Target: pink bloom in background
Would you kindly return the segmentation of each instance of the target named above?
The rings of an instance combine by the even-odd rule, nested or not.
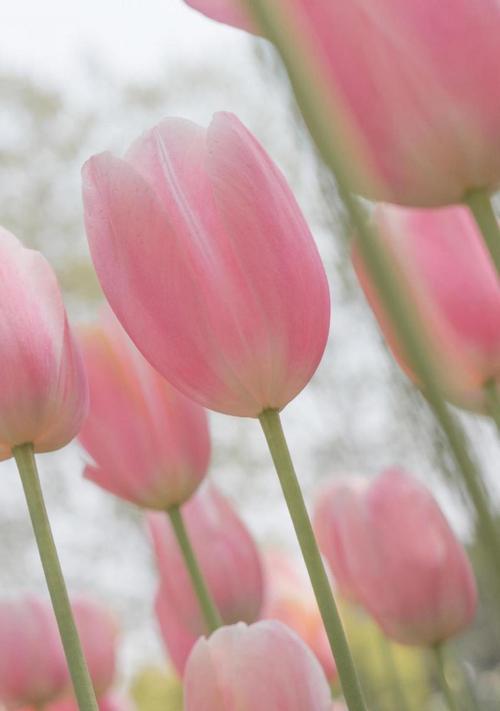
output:
[[[243,0],[185,0],[188,5],[217,21],[225,23],[241,29],[252,31],[257,31],[255,26],[251,21],[245,9]]]
[[[480,188],[494,188],[500,184],[500,154],[496,148],[500,142],[500,87],[497,70],[500,60],[500,6],[497,0],[483,0],[479,3],[468,0],[382,0],[375,5],[372,0],[333,2],[329,0],[273,0],[273,10],[281,15],[281,30],[293,44],[298,61],[307,62],[311,81],[316,82],[324,114],[332,116],[332,126],[345,150],[349,165],[360,162],[364,169],[357,174],[355,188],[371,198],[415,206],[436,206],[460,202],[468,190]],[[234,14],[248,4],[242,0],[220,2],[196,2],[196,7],[215,19],[251,29],[251,22],[242,23]]]
[[[347,566],[350,588],[355,591],[355,597],[373,616],[388,636],[401,643],[413,645],[433,645],[461,632],[473,620],[477,599],[476,587],[472,569],[463,548],[456,538],[430,492],[416,480],[398,469],[385,472],[356,492],[349,507],[339,506],[335,500],[339,490],[337,482],[323,492],[320,505],[321,527],[320,542],[335,575],[335,561],[340,558]],[[329,520],[339,551],[332,559],[324,545]]]
[[[481,411],[486,409],[485,383],[493,380],[500,388],[500,283],[472,216],[466,208],[457,207],[438,210],[413,210],[380,204],[375,211],[374,220],[382,244],[393,259],[417,310],[422,331],[425,337],[445,394],[451,401],[463,407]],[[410,377],[416,380],[411,364],[397,338],[393,327],[383,308],[358,252],[354,250],[354,263],[359,279],[396,359]]]
[[[135,707],[127,700],[113,693],[100,697],[98,700],[98,705],[99,711],[132,711]],[[46,707],[44,711],[79,711],[77,703],[74,698],[65,698],[63,700],[53,703]]]
[[[62,694],[67,687],[67,668],[54,615],[49,605],[33,596],[26,596],[11,600],[0,600],[0,704],[10,709],[32,706],[40,708]]]
[[[26,248],[10,233],[0,227],[0,431],[0,460],[12,457],[12,447],[31,442],[37,452],[55,450],[67,444],[77,433],[87,408],[87,387],[81,358],[69,327],[61,295],[54,272],[40,253]]]
[[[72,606],[82,646],[95,691],[98,698],[106,694],[112,685],[114,680],[116,669],[118,626],[116,619],[107,608],[87,598],[80,597],[72,599]]]
[[[220,628],[208,640],[203,638],[198,641],[189,658],[184,677],[184,711],[259,711],[331,711],[332,703],[329,686],[319,662],[300,638],[283,624],[276,621],[262,621],[249,626],[240,623],[233,626]]]
[[[266,560],[266,589],[265,604],[261,617],[265,619],[275,619],[285,624],[298,634],[314,653],[320,662],[328,679],[332,681],[336,676],[336,667],[323,623],[310,582],[305,573],[304,569],[299,567],[299,561],[293,559],[283,553],[274,552],[267,555]]]
[[[182,509],[186,527],[208,587],[224,622],[230,624],[239,621],[252,622],[258,618],[261,609],[263,594],[263,573],[257,547],[250,534],[236,512],[212,484],[205,484]],[[156,513],[149,515],[148,519],[155,550],[160,579],[160,586],[156,603],[156,609],[165,642],[175,666],[182,673],[186,658],[197,637],[204,633],[206,627],[178,545],[167,517]]]
[[[137,350],[112,314],[104,313],[100,324],[82,330],[80,340],[88,375],[90,394],[90,409],[79,436],[80,441],[96,464],[87,466],[85,476],[120,497],[144,507],[165,510],[188,499],[205,475],[209,463],[210,445],[206,413],[203,409],[170,386],[147,362]]]
[[[144,355],[175,387],[210,409],[241,416],[257,416],[266,408],[281,409],[303,389],[315,371],[326,345],[330,314],[328,284],[313,238],[285,179],[257,141],[233,114],[217,113],[207,130],[185,119],[167,119],[141,137],[131,147],[123,160],[106,153],[91,158],[83,168],[83,192],[86,228],[95,269],[113,310]]]

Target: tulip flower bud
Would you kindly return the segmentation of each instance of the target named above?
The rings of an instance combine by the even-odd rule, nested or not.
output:
[[[26,706],[41,708],[65,692],[67,681],[67,669],[54,616],[49,606],[32,596],[25,596],[12,601],[4,600],[0,601],[0,706],[4,705],[8,709],[17,709]]]
[[[464,550],[454,535],[431,494],[416,480],[399,470],[388,470],[364,488],[359,488],[351,500],[349,508],[345,509],[334,501],[339,487],[324,492],[321,509],[323,535],[326,535],[329,517],[333,531],[341,531],[342,535],[337,544],[342,550],[342,560],[346,562],[350,589],[354,590],[356,598],[373,616],[387,635],[400,643],[414,645],[433,645],[441,642],[463,630],[471,621],[475,613],[477,597],[474,575]]]
[[[281,409],[303,389],[315,371],[326,346],[330,314],[328,283],[310,231],[282,174],[259,144],[233,114],[218,113],[206,130],[184,119],[166,119],[133,144],[123,161],[107,153],[92,157],[83,168],[83,192],[86,227],[93,261],[104,292],[117,316],[141,352],[172,385],[206,407],[232,415],[258,417],[265,409]]]
[[[101,324],[82,330],[80,340],[88,375],[90,394],[90,409],[78,438],[96,464],[86,467],[85,475],[100,486],[120,497],[146,508],[165,510],[188,499],[204,477],[208,466],[210,446],[206,413],[200,406],[189,400],[169,385],[144,359],[110,313],[103,315]]]
[[[274,619],[282,622],[298,634],[314,653],[321,664],[327,678],[331,681],[336,678],[336,667],[321,616],[309,580],[299,568],[298,563],[285,555],[274,552],[267,555],[266,562],[266,600],[262,615],[262,619]]]
[[[497,70],[500,60],[500,7],[497,0],[482,0],[480,5],[469,0],[378,0],[375,13],[371,0],[354,0],[339,2],[328,0],[273,0],[272,8],[282,40],[292,44],[295,57],[313,88],[317,112],[334,127],[331,134],[337,137],[335,148],[345,150],[344,162],[351,170],[354,189],[372,199],[420,207],[460,203],[467,192],[476,189],[496,189],[500,182],[500,92]],[[248,13],[250,0],[188,0],[193,6],[213,18],[251,30],[255,24]]]
[[[487,407],[486,383],[494,382],[500,392],[500,283],[472,216],[466,208],[457,207],[439,210],[411,210],[384,205],[376,208],[374,218],[381,244],[387,251],[415,307],[419,325],[444,393],[453,403],[472,410],[485,411]],[[359,253],[355,248],[353,258],[358,277],[393,353],[401,366],[412,379],[419,382],[411,362],[399,341],[393,325],[381,304],[377,293]]]
[[[253,622],[259,616],[263,595],[263,575],[258,550],[246,527],[225,498],[211,484],[203,486],[182,509],[184,520],[194,550],[208,588],[221,617],[227,625],[238,621]],[[148,519],[155,550],[161,584],[156,607],[166,644],[176,667],[181,673],[188,653],[196,640],[207,629],[174,533],[166,517],[159,514],[149,514]]]
[[[58,449],[68,443],[77,433],[87,408],[87,387],[80,355],[70,330],[56,278],[50,266],[40,253],[26,248],[11,234],[0,226],[0,460],[10,458],[14,446],[32,443],[35,451],[42,452]]]
[[[116,620],[109,610],[94,601],[80,597],[72,600],[72,607],[82,646],[89,672],[96,694],[99,699],[108,691],[113,683],[116,669],[116,654],[118,627]]]
[[[318,661],[300,638],[279,621],[262,621],[249,626],[240,623],[233,626],[220,628],[208,640],[203,638],[198,641],[189,658],[184,677],[184,711],[253,711],[257,708],[267,711],[278,709],[286,711],[331,711],[332,703],[329,686]]]

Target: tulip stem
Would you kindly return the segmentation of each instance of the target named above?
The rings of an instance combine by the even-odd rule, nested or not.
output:
[[[392,322],[433,412],[445,435],[451,452],[477,514],[479,532],[490,560],[500,595],[500,534],[486,494],[478,465],[469,450],[463,429],[451,412],[443,398],[440,379],[432,366],[427,343],[418,329],[414,306],[398,277],[387,253],[382,248],[366,218],[365,212],[358,199],[351,191],[353,162],[340,141],[336,130],[335,117],[325,110],[323,85],[311,75],[312,68],[297,49],[301,42],[295,36],[296,28],[287,25],[287,14],[280,3],[270,3],[265,0],[244,0],[268,38],[272,40],[282,55],[296,97],[307,125],[326,164],[336,179],[339,194],[348,214],[351,230],[356,235],[359,251],[380,296],[381,302]],[[483,211],[491,228],[497,229],[490,206]]]
[[[177,505],[168,509],[168,514],[187,569],[206,624],[208,633],[210,634],[223,625],[221,618],[207,586],[202,573],[189,538],[181,511]]]
[[[447,679],[446,672],[446,661],[442,644],[437,644],[433,647],[436,661],[436,666],[439,676],[440,686],[446,701],[449,711],[460,711],[457,702]]]
[[[488,191],[484,190],[476,190],[468,193],[465,198],[465,202],[471,211],[474,217],[478,227],[483,237],[484,243],[496,268],[498,276],[500,273],[500,227],[494,212]]]
[[[13,448],[12,452],[18,468],[24,491],[44,573],[63,645],[64,650],[76,697],[80,711],[97,711],[98,707],[79,638],[51,529],[40,483],[32,444],[25,444]]]
[[[259,419],[267,442],[309,575],[336,664],[343,692],[349,711],[366,711],[362,693],[346,637],[333,595],[330,583],[323,564],[303,497],[283,431],[279,414],[276,410],[264,410]]]
[[[488,411],[495,423],[498,431],[500,435],[500,400],[497,388],[496,380],[492,378],[485,385],[485,389],[487,400]]]

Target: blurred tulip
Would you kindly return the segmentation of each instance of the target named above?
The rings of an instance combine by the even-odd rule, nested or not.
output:
[[[496,70],[500,61],[500,6],[497,0],[484,0],[479,4],[470,0],[381,0],[374,11],[372,0],[333,2],[327,0],[273,0],[272,11],[277,18],[282,39],[293,45],[295,55],[316,90],[317,111],[331,118],[332,133],[345,151],[347,165],[363,168],[353,175],[356,190],[373,199],[415,206],[435,206],[460,203],[468,191],[475,189],[494,189],[500,184],[500,156],[496,148],[500,141],[500,87]],[[243,22],[237,12],[250,6],[250,0],[200,1],[194,6],[215,19],[252,29],[250,21]]]
[[[401,471],[395,469],[386,471],[363,489],[359,488],[347,508],[338,505],[335,500],[339,488],[337,483],[323,492],[321,505],[323,534],[319,539],[324,541],[329,519],[347,568],[341,572],[349,576],[349,588],[355,591],[355,596],[373,616],[388,636],[404,644],[421,645],[435,645],[462,631],[474,618],[477,596],[473,572],[464,550],[454,535],[433,497],[419,482]],[[335,558],[329,559],[335,576]]]
[[[24,596],[12,601],[4,600],[0,601],[0,706],[4,705],[9,709],[17,709],[26,706],[41,708],[64,692],[67,684],[67,669],[54,616],[48,604],[32,596]]]
[[[129,701],[115,694],[109,694],[98,699],[98,707],[99,711],[132,711],[132,706]],[[64,698],[62,700],[52,703],[45,708],[44,711],[79,711],[75,698]]]
[[[67,444],[77,433],[87,408],[87,387],[80,355],[70,330],[61,296],[54,272],[40,253],[27,249],[10,233],[0,227],[0,460],[11,458],[13,446],[31,443],[38,452],[55,450]]]
[[[182,509],[186,527],[209,591],[224,622],[228,625],[238,621],[253,622],[259,616],[263,595],[263,575],[258,550],[252,538],[240,518],[227,501],[212,484],[205,484]],[[182,673],[186,658],[197,637],[205,632],[206,628],[186,567],[172,529],[166,517],[159,514],[150,514],[148,519],[155,550],[161,583],[156,608],[165,641],[175,666]]]
[[[184,677],[185,690],[184,711],[253,711],[257,708],[261,711],[305,711],[332,711],[332,703],[329,686],[319,663],[301,639],[284,625],[276,621],[262,621],[247,627],[243,622],[230,627],[219,628],[208,640],[203,638],[198,641],[189,658]]]
[[[117,622],[108,609],[92,600],[81,597],[72,600],[72,607],[82,646],[93,685],[97,696],[99,700],[109,689],[113,684],[116,668],[116,654],[118,630]],[[114,708],[104,704],[105,708]]]
[[[250,31],[257,31],[255,24],[250,19],[245,9],[243,0],[185,0],[186,3],[193,8],[217,21],[242,29]]]
[[[217,113],[207,130],[185,119],[166,119],[134,143],[123,161],[107,153],[92,157],[83,168],[83,193],[87,233],[94,264],[105,293],[116,314],[143,354],[174,386],[206,407],[233,415],[258,417],[266,408],[281,409],[303,389],[315,371],[326,345],[330,314],[328,284],[314,241],[286,180],[256,140],[233,114]]]
[[[470,409],[482,411],[487,409],[486,383],[495,381],[500,396],[500,283],[475,223],[468,210],[460,207],[438,210],[411,210],[384,205],[376,207],[374,219],[381,241],[393,260],[416,307],[420,325],[445,394],[454,403]],[[400,365],[413,380],[417,380],[410,362],[396,336],[396,332],[383,308],[359,254],[355,248],[354,264],[362,286],[393,352]]]
[[[142,357],[113,316],[107,312],[98,325],[82,330],[80,339],[88,375],[90,392],[90,409],[79,436],[80,442],[96,463],[86,468],[85,476],[120,497],[146,508],[165,510],[188,499],[204,477],[208,466],[210,445],[206,413],[200,406],[189,400],[169,385]]]
[[[314,653],[320,662],[327,678],[331,681],[336,677],[336,667],[323,623],[313,591],[309,580],[299,568],[298,563],[282,553],[273,552],[266,557],[266,601],[261,617],[265,619],[275,619],[283,623],[296,632]]]

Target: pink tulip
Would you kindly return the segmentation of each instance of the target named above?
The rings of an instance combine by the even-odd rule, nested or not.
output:
[[[325,347],[329,325],[329,294],[325,273],[309,230],[284,177],[251,134],[234,115],[219,112],[206,130],[184,119],[166,119],[133,144],[124,161],[106,153],[91,158],[82,170],[86,226],[93,260],[103,289],[115,313],[146,358],[178,389],[209,408],[234,415],[258,416],[267,408],[281,409],[302,390],[314,373]]]
[[[464,550],[457,540],[431,494],[416,480],[399,470],[388,470],[356,493],[356,498],[346,510],[335,501],[339,486],[334,484],[330,492],[324,491],[321,504],[324,532],[327,528],[329,506],[331,527],[335,537],[341,531],[337,544],[342,550],[342,558],[347,564],[350,586],[356,593],[356,597],[373,616],[387,635],[400,643],[414,645],[432,645],[443,641],[463,630],[474,618],[477,595],[473,572]]]
[[[244,7],[243,0],[185,0],[188,5],[213,19],[238,28],[253,31],[257,31],[255,24],[250,19]]]
[[[272,7],[281,19],[280,30],[293,45],[295,56],[307,70],[321,103],[317,110],[331,119],[332,131],[345,151],[345,160],[354,171],[355,188],[370,198],[414,206],[438,206],[460,202],[469,190],[481,188],[494,188],[500,184],[500,153],[496,148],[500,142],[500,89],[497,70],[500,60],[500,6],[497,0],[483,0],[479,3],[468,0],[379,0],[375,10],[372,0],[333,2],[329,0],[273,0]],[[222,3],[206,0],[196,5],[207,15],[232,24],[244,24],[234,16],[238,9],[247,7],[249,0],[235,0]],[[247,18],[246,27],[252,29]]]
[[[467,209],[458,207],[439,210],[411,210],[384,205],[377,207],[374,218],[382,243],[387,249],[402,277],[417,310],[420,326],[424,335],[444,392],[449,399],[460,406],[481,411],[486,409],[486,396],[484,388],[488,381],[495,381],[500,388],[500,283],[472,217]],[[389,319],[380,303],[374,286],[369,278],[359,254],[354,251],[354,263],[361,283],[397,360],[412,380],[417,380],[410,361],[399,342]]]
[[[81,332],[81,343],[88,374],[90,393],[90,410],[79,436],[81,442],[96,464],[87,467],[86,476],[102,487],[127,500],[147,508],[165,510],[188,499],[205,475],[209,461],[210,445],[206,413],[203,409],[172,388],[144,359],[111,314],[105,314],[100,325],[90,327]]]
[[[77,433],[87,406],[87,387],[80,355],[70,330],[61,296],[54,273],[41,253],[24,248],[14,236],[0,226],[0,460],[12,457],[12,447],[32,442],[36,451],[41,452],[55,450],[67,444]]]
[[[42,707],[63,693],[67,684],[67,668],[54,616],[49,606],[32,596],[25,596],[12,601],[0,600],[0,706],[4,705],[9,709],[16,709],[26,706]]]
[[[83,650],[96,695],[100,699],[110,688],[114,680],[116,668],[116,655],[118,628],[116,620],[107,608],[89,599],[81,597],[72,600],[72,606]]]
[[[226,625],[239,621],[252,622],[258,617],[261,608],[263,595],[263,574],[257,547],[242,521],[227,501],[213,485],[204,485],[182,510],[188,532],[205,580],[220,614]],[[161,580],[161,587],[157,599],[156,608],[165,641],[175,666],[181,673],[188,653],[196,640],[206,629],[198,601],[193,591],[192,584],[178,545],[166,516],[151,513],[148,518]]]
[[[189,658],[184,677],[184,711],[256,711],[305,711],[331,711],[332,703],[329,687],[320,664],[301,639],[284,625],[276,621],[262,621],[247,627],[244,623],[218,629],[208,640],[203,638],[198,641]]]
[[[282,554],[273,553],[267,556],[267,581],[266,602],[262,615],[263,619],[275,619],[285,624],[299,635],[314,653],[320,662],[327,677],[331,682],[336,676],[336,667],[323,623],[310,582],[294,561]]]
[[[132,706],[129,701],[113,693],[114,694],[109,694],[98,699],[98,705],[99,711],[132,711]],[[79,711],[75,697],[67,697],[63,699],[47,706],[44,711]]]

